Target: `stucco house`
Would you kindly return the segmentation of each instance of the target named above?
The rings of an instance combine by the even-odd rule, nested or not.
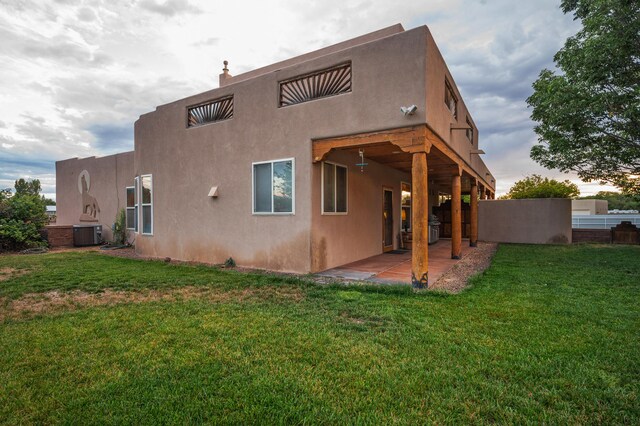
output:
[[[134,151],[100,158],[70,159],[56,162],[58,224],[101,223],[106,237],[120,207],[126,209],[130,236],[138,253],[147,256],[220,263],[231,256],[238,265],[280,271],[317,272],[401,247],[403,232],[412,235],[412,280],[415,286],[427,285],[428,218],[443,199],[451,199],[450,218],[453,257],[459,257],[463,231],[474,245],[477,238],[477,198],[493,198],[496,181],[479,156],[477,128],[426,25],[406,31],[399,24],[243,74],[230,76],[226,62],[217,88],[161,106],[137,119]],[[460,208],[461,194],[471,194],[470,217],[463,230]]]

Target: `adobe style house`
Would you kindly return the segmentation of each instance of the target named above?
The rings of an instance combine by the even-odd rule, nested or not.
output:
[[[474,245],[477,238],[477,198],[494,198],[495,180],[479,156],[477,128],[426,25],[405,32],[400,24],[240,75],[230,76],[226,63],[219,80],[221,87],[161,106],[139,118],[135,124],[135,151],[100,158],[72,159],[57,162],[58,224],[101,223],[107,236],[119,208],[126,208],[130,238],[139,254],[154,257],[220,263],[231,257],[242,266],[303,273],[320,271],[402,247],[402,234],[411,235],[413,285],[427,285],[428,218],[443,199],[451,199],[450,224],[453,258],[460,257],[463,232]],[[470,217],[463,230],[460,209],[461,194],[471,194]]]

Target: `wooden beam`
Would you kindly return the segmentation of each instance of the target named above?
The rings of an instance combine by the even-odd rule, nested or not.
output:
[[[477,247],[478,231],[478,188],[477,184],[475,180],[471,182],[470,195],[470,247]]]
[[[461,212],[461,176],[455,173],[452,177],[451,211],[452,231],[452,246],[451,259],[461,259],[461,245],[462,235]]]
[[[426,140],[425,133],[425,126],[414,126],[403,128],[344,136],[330,138],[318,139],[312,141],[312,150],[313,162],[318,162],[323,160],[332,149],[340,149],[360,147],[365,148],[368,146],[378,145],[382,143],[390,143],[396,146],[402,151],[411,153],[418,152],[428,152],[432,145]]]
[[[434,146],[437,150],[434,154],[434,160],[441,157],[452,161],[468,175],[476,179],[486,187],[491,188],[488,182],[471,168],[470,164],[457,153],[436,133],[426,124],[414,126],[371,132],[327,138],[312,139],[312,161],[316,163],[324,160],[330,151],[335,149],[364,148],[376,146],[388,143],[394,145],[400,150],[407,153],[425,152],[429,154]]]
[[[428,238],[429,230],[428,219],[429,215],[428,206],[428,178],[427,157],[426,153],[419,152],[413,154],[412,165],[412,237],[413,241],[412,246],[412,286],[417,289],[424,289],[428,287]]]

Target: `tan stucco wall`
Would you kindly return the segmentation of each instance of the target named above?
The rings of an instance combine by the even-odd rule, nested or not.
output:
[[[571,223],[571,199],[523,199],[521,200],[479,200],[478,217],[478,234],[479,240],[483,241],[513,243],[549,244],[562,244],[571,243],[572,234]]]
[[[383,249],[383,189],[391,189],[393,193],[393,205],[394,231],[393,240],[394,248],[398,248],[401,220],[401,181],[410,182],[410,176],[397,170],[367,160],[368,165],[364,167],[362,173],[355,164],[360,162],[359,155],[345,152],[334,152],[326,160],[348,167],[348,214],[321,214],[321,167],[319,163],[313,166],[312,197],[312,216],[311,271],[316,272],[382,253]]]
[[[608,200],[599,200],[591,199],[589,200],[573,200],[571,205],[573,214],[588,215],[599,215],[608,214]]]
[[[462,130],[450,137],[451,116],[444,103],[444,76],[449,73],[426,26],[403,32],[401,25],[393,27],[226,80],[223,87],[157,107],[155,111],[142,115],[135,124],[135,148],[131,173],[124,178],[113,175],[109,184],[92,188],[105,205],[114,205],[114,194],[121,194],[120,202],[124,204],[124,187],[132,184],[135,175],[153,174],[153,235],[135,234],[136,250],[143,255],[217,263],[231,257],[241,266],[298,272],[316,271],[382,252],[382,186],[389,186],[394,190],[395,230],[400,230],[400,181],[409,181],[409,175],[371,162],[362,175],[354,165],[358,159],[351,154],[331,152],[330,157],[349,166],[349,214],[343,218],[320,215],[320,164],[313,164],[311,156],[312,140],[423,124],[427,123],[482,176],[486,168],[478,156],[470,154],[471,145]],[[289,158],[295,160],[295,215],[252,215],[252,163]],[[352,62],[352,92],[282,108],[278,108],[279,82],[294,77],[346,62]],[[234,114],[232,119],[192,128],[186,126],[187,107],[230,95],[234,95]],[[71,177],[59,178],[60,198],[65,207],[74,205],[73,192],[77,186]],[[63,175],[91,166],[100,171],[107,163],[92,166],[91,159],[75,160],[58,164]],[[110,227],[117,210],[115,206],[113,212],[101,211],[101,220]],[[459,99],[459,120],[466,124],[464,102],[450,79]],[[416,115],[403,116],[400,106],[417,105]],[[212,186],[219,186],[219,197],[210,199],[207,194]],[[71,206],[66,219],[72,222],[75,214]],[[431,196],[430,206],[437,197]]]
[[[56,162],[56,183],[57,225],[92,224],[101,224],[103,228],[103,238],[108,241],[113,238],[111,229],[119,209],[126,207],[126,186],[133,186],[134,178],[133,151],[102,157],[92,157],[81,159],[75,158]],[[101,211],[97,214],[98,222],[81,222],[80,217],[82,213],[82,196],[78,188],[79,175],[84,170],[88,171],[90,178],[90,185],[89,194],[95,198]]]
[[[437,134],[475,171],[491,190],[495,192],[495,178],[484,163],[479,154],[470,153],[479,148],[479,133],[472,116],[466,105],[458,88],[429,30],[427,28],[426,77],[426,121],[433,131]],[[457,108],[457,120],[453,115],[444,102],[445,96],[445,79],[449,82],[458,99]],[[458,127],[467,126],[467,117],[471,122],[474,128],[473,143],[468,139],[465,130],[452,130],[451,127]]]
[[[424,56],[426,49],[426,28],[422,27],[321,57],[160,107],[155,112],[143,115],[135,125],[135,174],[154,174],[154,236],[137,236],[136,249],[145,255],[217,262],[233,257],[239,265],[287,271],[307,272],[312,269],[311,259],[312,183],[314,166],[311,160],[311,139],[399,127],[424,122],[425,101]],[[295,157],[295,215],[269,216],[252,214],[252,162]],[[353,92],[278,109],[278,81],[337,64],[348,60],[352,62]],[[234,94],[234,117],[229,120],[192,128],[185,127],[186,107],[230,94]],[[399,111],[401,105],[417,104],[421,114],[405,118]],[[207,198],[207,193],[212,185],[219,185],[220,195],[218,199]]]

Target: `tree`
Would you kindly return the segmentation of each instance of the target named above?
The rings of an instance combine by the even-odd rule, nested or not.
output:
[[[15,182],[15,195],[8,189],[0,191],[0,250],[11,250],[46,245],[39,232],[47,222],[45,203],[39,193],[41,183],[37,180],[27,181],[20,179]]]
[[[15,189],[16,195],[34,195],[38,196],[41,191],[41,185],[39,179],[26,180],[23,178],[19,178],[21,179],[16,180],[14,185]]]
[[[499,198],[504,199],[546,198],[575,198],[580,194],[577,185],[567,180],[561,182],[554,179],[544,178],[536,173],[515,183],[506,195]]]
[[[611,183],[629,193],[640,193],[640,2],[632,0],[562,0],[561,8],[564,13],[574,12],[574,19],[581,20],[583,27],[575,36],[568,38],[564,46],[553,58],[561,73],[544,69],[533,86],[534,92],[526,101],[532,109],[531,118],[539,124],[535,128],[539,143],[532,148],[531,157],[545,167],[577,172],[579,177],[588,182],[593,180]]]

